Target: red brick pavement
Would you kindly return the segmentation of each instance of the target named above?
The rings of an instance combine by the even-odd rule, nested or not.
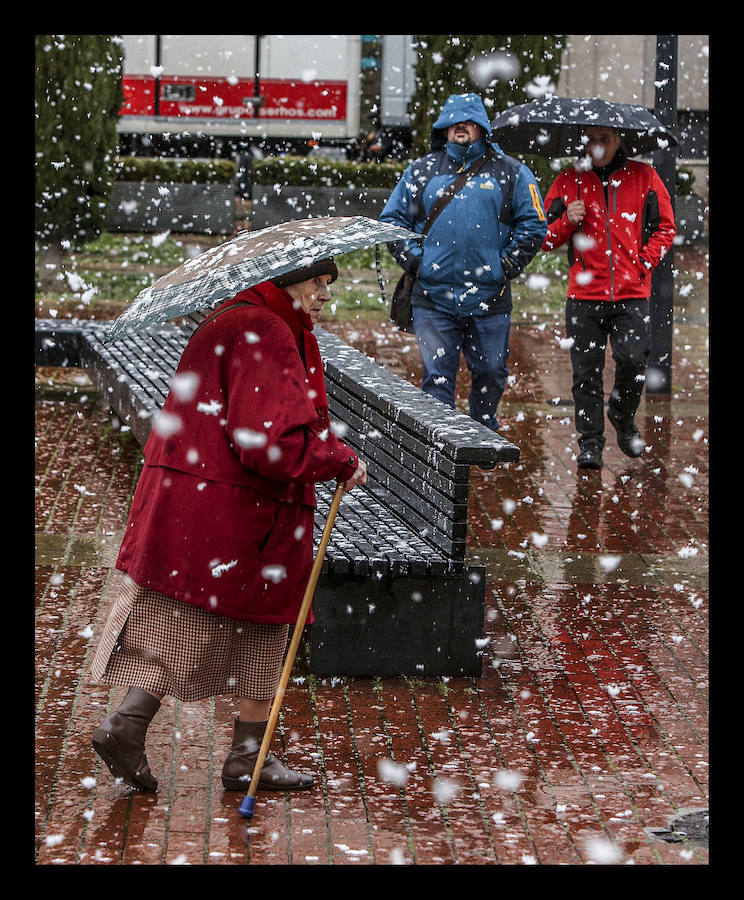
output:
[[[223,791],[219,777],[236,709],[230,697],[186,705],[166,699],[148,734],[148,757],[161,785],[157,795],[137,795],[116,784],[90,747],[90,733],[123,692],[89,684],[84,676],[118,578],[112,567],[138,471],[140,453],[133,441],[110,430],[106,413],[80,385],[74,398],[48,395],[36,401],[36,862],[40,865],[453,865],[708,864],[707,842],[663,836],[676,816],[708,810],[708,379],[704,329],[683,329],[675,349],[674,398],[644,403],[638,420],[648,448],[640,460],[626,460],[609,439],[603,472],[577,474],[567,361],[550,327],[522,324],[513,331],[512,371],[516,376],[505,397],[501,420],[507,436],[522,448],[521,462],[473,475],[470,548],[488,567],[486,635],[481,679],[314,679],[297,663],[272,748],[292,766],[316,773],[316,788],[296,794],[259,794],[252,821],[238,816],[240,795]],[[355,329],[346,339],[401,371],[416,362],[410,339],[381,326]],[[41,378],[74,387],[79,371],[43,370]]]

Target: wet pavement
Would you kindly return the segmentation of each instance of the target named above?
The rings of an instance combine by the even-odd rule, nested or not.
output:
[[[560,322],[514,319],[511,362],[512,379],[500,413],[505,436],[521,448],[520,462],[473,475],[469,548],[489,571],[481,679],[319,679],[309,676],[298,658],[272,748],[289,766],[316,774],[314,790],[292,794],[259,794],[251,821],[238,816],[239,794],[223,791],[219,774],[229,745],[235,705],[229,697],[185,705],[166,698],[148,734],[148,758],[161,784],[158,794],[135,794],[115,783],[90,746],[90,734],[124,692],[90,684],[85,675],[119,577],[113,567],[138,471],[140,451],[132,439],[111,429],[106,411],[79,370],[37,370],[36,433],[36,861],[38,865],[583,865],[587,864],[708,865],[708,525],[708,333],[706,309],[676,314],[672,398],[643,402],[637,418],[646,448],[638,461],[622,456],[610,428],[602,471],[578,473],[568,353],[559,347]],[[418,377],[414,340],[379,323],[346,325],[326,326],[404,376]]]

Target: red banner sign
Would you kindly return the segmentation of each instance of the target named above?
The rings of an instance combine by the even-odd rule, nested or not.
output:
[[[220,118],[243,119],[255,117],[253,79],[207,79],[196,77],[163,76],[159,80],[160,94],[159,115],[180,118]],[[315,81],[260,79],[260,90],[263,102],[258,111],[259,118],[322,121],[343,121],[347,114],[347,83],[342,81]],[[151,116],[155,114],[155,78],[143,75],[128,75],[123,78],[124,103],[121,112],[121,116]]]

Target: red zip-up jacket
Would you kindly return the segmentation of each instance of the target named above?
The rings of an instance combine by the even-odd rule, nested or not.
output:
[[[624,164],[610,174],[606,200],[602,183],[594,171],[580,171],[574,166],[564,171],[557,177],[544,199],[549,225],[542,249],[549,252],[568,242],[569,270],[568,298],[611,302],[650,297],[651,273],[671,247],[676,233],[673,209],[668,192],[654,168],[650,165],[627,159]],[[584,200],[587,215],[579,226],[571,224],[566,215],[567,204],[578,199]]]

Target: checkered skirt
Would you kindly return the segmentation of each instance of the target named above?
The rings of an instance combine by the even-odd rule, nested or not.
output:
[[[276,691],[286,648],[289,625],[252,623],[223,617],[170,598],[160,593],[137,585],[130,577],[125,575],[105,625],[90,668],[90,677],[94,682],[127,687],[134,686],[159,695],[169,695],[185,702],[204,699],[223,694],[258,700],[270,700]]]

